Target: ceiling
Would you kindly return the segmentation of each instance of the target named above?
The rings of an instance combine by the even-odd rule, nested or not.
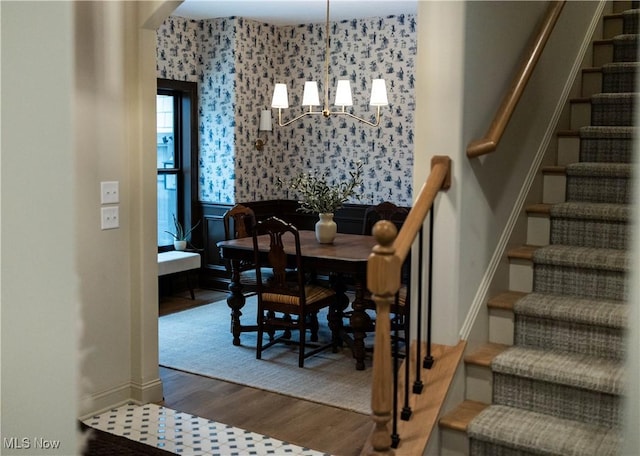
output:
[[[198,20],[221,17],[237,16],[275,25],[291,25],[317,23],[324,23],[326,19],[326,9],[327,3],[323,0],[185,0],[171,15]],[[411,14],[416,14],[418,0],[332,0],[330,4],[330,20],[335,21],[345,19],[357,19],[369,17],[383,17],[388,15]]]

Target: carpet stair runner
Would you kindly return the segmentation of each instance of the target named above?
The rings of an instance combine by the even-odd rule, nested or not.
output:
[[[580,161],[566,166],[566,202],[552,205],[550,212],[550,245],[538,248],[533,255],[533,292],[519,299],[514,305],[514,344],[496,356],[491,363],[493,378],[493,401],[469,423],[467,428],[471,455],[595,455],[615,455],[621,452],[621,431],[624,384],[625,330],[629,308],[627,276],[629,260],[630,217],[634,112],[638,96],[636,89],[639,9],[623,12],[623,34],[613,38],[614,62],[603,66],[602,93],[591,96],[591,125],[580,129]]]

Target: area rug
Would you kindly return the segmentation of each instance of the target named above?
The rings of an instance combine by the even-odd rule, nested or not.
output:
[[[366,414],[370,414],[371,388],[371,367],[357,372],[350,350],[346,347],[334,354],[330,349],[306,359],[304,368],[298,368],[297,346],[278,344],[264,351],[261,361],[256,359],[256,346],[257,334],[252,332],[241,334],[241,346],[233,346],[230,330],[230,310],[224,300],[160,317],[159,322],[159,354],[161,366],[185,371],[340,408]],[[254,324],[256,313],[256,297],[249,297],[243,311],[243,324]],[[329,340],[330,334],[326,324],[326,313],[319,315],[320,324],[320,341]]]

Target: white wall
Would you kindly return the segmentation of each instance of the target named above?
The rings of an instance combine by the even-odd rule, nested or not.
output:
[[[153,20],[143,26],[151,15],[163,16],[164,2],[77,2],[76,7],[77,106],[76,129],[78,163],[76,176],[79,190],[76,195],[78,214],[78,264],[81,286],[83,332],[81,344],[86,354],[81,367],[84,383],[80,415],[95,411],[132,398],[144,402],[163,398],[158,372],[157,320],[158,314],[156,242],[155,97],[155,25]],[[100,181],[113,180],[120,182],[120,229],[100,230]]]
[[[1,234],[2,249],[0,258],[2,277],[1,302],[1,435],[3,440],[17,438],[23,449],[3,447],[2,454],[75,454],[76,380],[78,307],[78,281],[75,257],[76,249],[75,162],[73,146],[73,10],[69,2],[1,2],[2,124],[2,148],[1,189],[2,205]],[[37,449],[35,439],[60,440],[58,451]]]

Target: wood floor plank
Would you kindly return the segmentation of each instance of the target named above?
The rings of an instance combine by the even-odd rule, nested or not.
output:
[[[327,406],[257,389],[200,376],[167,368],[161,367],[160,374],[164,388],[164,405],[170,408],[189,413],[305,447],[332,454],[345,456],[358,455],[371,429],[371,418],[367,415]]]

